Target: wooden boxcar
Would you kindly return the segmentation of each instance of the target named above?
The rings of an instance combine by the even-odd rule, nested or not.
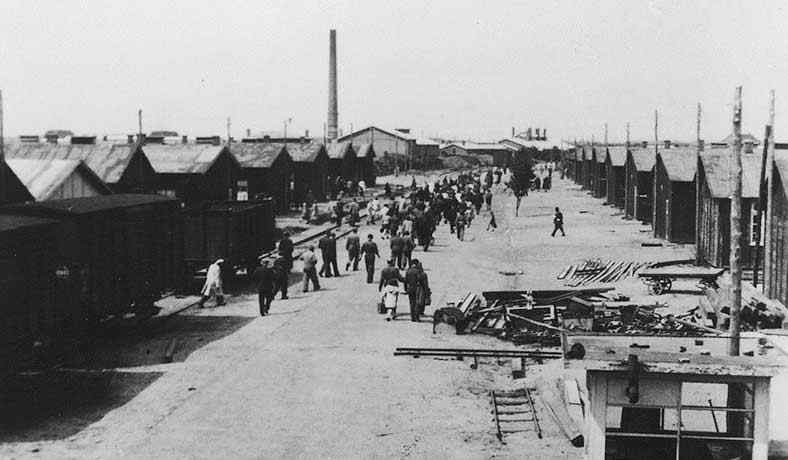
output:
[[[148,313],[153,302],[164,294],[182,287],[184,278],[181,208],[177,200],[155,195],[120,194],[11,205],[0,209],[0,214],[32,216],[57,220],[56,249],[49,255],[62,261],[57,270],[79,289],[79,311],[88,321],[95,322],[109,316],[129,312]]]
[[[0,322],[0,378],[9,375],[28,357],[35,341],[50,342],[73,327],[71,323],[77,321],[69,304],[74,298],[74,293],[63,289],[63,282],[57,277],[60,261],[55,255],[57,251],[58,222],[54,220],[16,215],[0,215],[0,299],[0,315],[4,318]]]
[[[653,224],[655,237],[678,243],[691,243],[695,241],[695,215],[696,197],[695,174],[697,159],[697,153],[695,147],[678,147],[660,150],[657,157],[655,171],[656,189],[656,196],[654,202],[657,210],[654,214],[656,218]]]
[[[730,199],[732,188],[730,173],[732,165],[731,149],[724,148],[703,151],[697,173],[700,187],[700,227],[698,231],[698,253],[703,261],[716,267],[728,267],[730,258]],[[742,154],[742,190],[741,223],[742,238],[741,243],[741,265],[750,269],[754,263],[755,249],[754,231],[760,231],[760,226],[755,219],[759,194],[761,161],[760,155],[752,154]]]
[[[655,160],[655,154],[653,150],[641,148],[633,148],[628,151],[625,169],[626,186],[625,201],[625,213],[626,217],[636,219],[649,224],[652,220],[653,171]]]
[[[228,270],[244,268],[249,272],[258,265],[258,256],[264,252],[273,248],[275,223],[272,200],[267,199],[255,202],[227,202],[207,203],[201,206],[184,210],[184,252],[188,273],[191,274],[206,267],[220,258],[225,260],[225,266]]]

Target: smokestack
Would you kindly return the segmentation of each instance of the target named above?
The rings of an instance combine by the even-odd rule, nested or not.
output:
[[[541,140],[540,132],[540,128],[535,128],[535,140]]]
[[[514,138],[515,136],[515,127],[512,127],[511,130],[511,137]]]
[[[547,141],[547,132],[546,128],[543,128],[542,132],[543,140]]]
[[[329,141],[333,141],[337,139],[338,131],[338,112],[337,89],[337,74],[336,41],[336,30],[332,29],[330,31],[329,82],[328,117],[327,130],[327,137]]]

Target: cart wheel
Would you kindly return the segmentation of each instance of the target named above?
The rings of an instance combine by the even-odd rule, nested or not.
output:
[[[666,278],[662,280],[662,292],[665,293],[670,291],[672,287],[672,280],[667,278]]]
[[[655,295],[661,295],[663,292],[664,287],[663,286],[662,280],[656,278],[651,286],[652,293]]]

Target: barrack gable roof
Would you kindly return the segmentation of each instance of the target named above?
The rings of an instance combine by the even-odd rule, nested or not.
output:
[[[597,163],[604,163],[606,160],[607,153],[606,152],[607,148],[603,146],[597,146],[599,147],[595,147],[595,152],[596,154],[595,158]]]
[[[731,173],[733,159],[730,148],[719,148],[705,151],[701,153],[701,161],[703,166],[706,182],[713,198],[729,199],[733,189]],[[756,154],[742,154],[742,198],[755,198],[759,197],[760,181],[761,156]]]
[[[655,159],[655,153],[653,148],[637,148],[629,150],[631,154],[638,172],[648,172],[653,170]]]
[[[350,142],[338,142],[333,144],[329,150],[328,153],[329,158],[338,160],[354,154],[354,151]]]
[[[325,152],[325,148],[324,144],[316,142],[310,142],[308,143],[295,143],[287,145],[287,150],[294,162],[305,163],[312,163],[318,158],[321,152]]]
[[[236,158],[243,168],[270,168],[281,155],[288,155],[287,150],[283,143],[234,143],[230,145],[230,151]]]
[[[169,145],[159,144],[149,144],[144,147],[144,152],[155,171],[160,174],[205,174],[227,149],[226,145],[198,144],[173,144]],[[233,161],[238,163],[236,158],[230,155]]]
[[[415,141],[418,139],[413,134],[407,133],[394,129],[386,129],[375,126],[369,126],[338,138],[338,142],[342,143],[352,139],[353,138],[358,135],[366,132],[370,130],[375,130],[380,132],[400,139],[406,141]]]
[[[625,165],[627,153],[627,148],[624,146],[608,146],[608,156],[611,160],[611,164],[615,167],[622,167]]]
[[[695,147],[685,147],[681,148],[672,148],[659,151],[659,155],[668,175],[669,180],[675,182],[691,182],[694,180],[697,164],[697,153]]]
[[[116,144],[103,142],[95,144],[79,144],[75,145],[46,143],[20,143],[6,146],[6,154],[8,158],[35,159],[82,160],[104,183],[113,184],[119,182],[135,154],[140,150],[138,144]]]
[[[42,159],[30,159],[10,158],[6,160],[9,167],[29,191],[30,195],[37,201],[47,200],[73,173],[81,174],[101,193],[107,194],[111,193],[104,183],[80,160]]]
[[[356,152],[356,156],[359,158],[368,158],[366,157],[375,158],[375,153],[372,144],[365,143],[359,145]]]

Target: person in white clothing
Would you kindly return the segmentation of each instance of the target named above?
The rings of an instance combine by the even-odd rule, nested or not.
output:
[[[216,298],[216,306],[221,306],[225,304],[224,299],[224,295],[222,289],[222,282],[221,275],[222,267],[224,263],[224,259],[219,259],[209,266],[206,277],[206,280],[201,292],[202,296],[198,306],[203,307],[205,303],[210,297],[215,296]]]

